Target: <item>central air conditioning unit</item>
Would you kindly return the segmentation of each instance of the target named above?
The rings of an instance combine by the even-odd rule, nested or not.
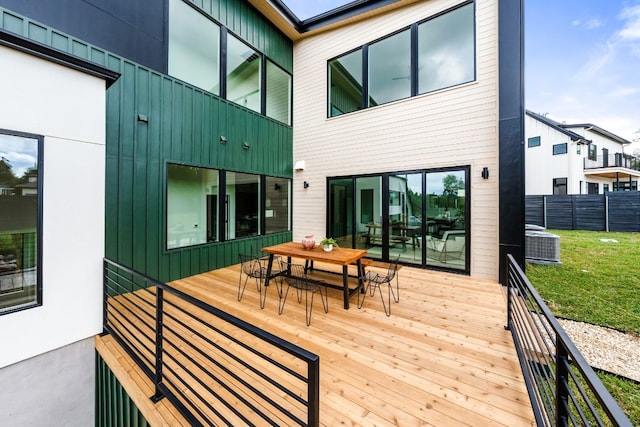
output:
[[[525,232],[525,258],[527,262],[552,265],[560,265],[560,237],[556,235],[543,231],[526,229]]]

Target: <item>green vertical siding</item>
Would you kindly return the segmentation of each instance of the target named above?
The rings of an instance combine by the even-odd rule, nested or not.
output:
[[[0,8],[0,27],[76,55],[120,73],[121,77],[107,90],[106,159],[106,217],[105,256],[161,281],[168,281],[237,263],[237,252],[291,240],[290,232],[275,235],[166,251],[166,220],[165,179],[167,162],[185,163],[197,166],[292,178],[292,129],[288,126],[248,110],[210,94],[111,54],[101,49],[48,28]],[[292,45],[272,25],[263,20],[249,4],[243,1],[201,2],[203,8],[214,9],[222,22],[228,23],[249,41],[283,66],[292,62]],[[252,146],[248,151],[241,148],[244,141]],[[219,142],[221,135],[229,141],[224,145]],[[140,114],[147,117],[147,122],[138,120]]]
[[[95,426],[100,427],[147,427],[149,424],[124,389],[118,380],[98,353],[96,352],[96,412]]]

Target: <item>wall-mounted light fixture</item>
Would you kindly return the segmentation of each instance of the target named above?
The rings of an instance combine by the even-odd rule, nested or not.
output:
[[[482,171],[482,175],[481,175],[484,180],[485,178],[485,180],[489,178],[489,171],[488,167],[483,167]]]
[[[281,187],[279,183],[275,183],[275,186],[274,187],[275,191],[279,191]]]
[[[227,138],[224,136],[220,136],[220,143],[222,144],[226,144],[227,142]]]
[[[305,162],[304,160],[300,160],[295,162],[294,169],[296,171],[303,171],[305,168]]]
[[[248,142],[244,141],[242,145],[242,148],[246,150],[248,150],[250,148],[250,144]]]
[[[148,116],[144,114],[138,114],[137,120],[139,121],[137,122],[148,123]]]
[[[306,181],[304,181],[303,185],[304,189],[307,189],[309,187],[309,183]]]

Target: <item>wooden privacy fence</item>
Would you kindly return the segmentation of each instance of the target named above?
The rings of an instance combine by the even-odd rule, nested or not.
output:
[[[640,232],[640,192],[610,192],[605,194],[583,195],[545,195],[526,196],[526,223],[538,225],[551,229],[632,232]]]

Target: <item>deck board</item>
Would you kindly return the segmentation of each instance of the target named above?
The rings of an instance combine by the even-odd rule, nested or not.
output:
[[[172,282],[172,286],[312,352],[320,355],[320,421],[323,426],[346,425],[435,425],[483,425],[534,426],[533,415],[510,333],[504,330],[506,319],[506,301],[501,287],[497,282],[407,267],[400,270],[400,303],[392,303],[390,318],[385,315],[379,295],[367,297],[363,309],[357,309],[355,294],[349,310],[342,309],[342,291],[329,288],[329,313],[324,313],[320,301],[315,301],[311,326],[306,327],[304,303],[298,304],[294,295],[289,295],[283,314],[277,315],[278,300],[275,289],[269,289],[264,310],[259,308],[259,297],[253,281],[248,282],[242,301],[237,301],[239,266],[236,265]],[[152,425],[188,425],[165,399],[154,405],[148,398],[154,387],[109,336],[96,337],[96,346],[109,365],[117,364],[116,375],[130,376],[123,384]],[[340,283],[341,277],[314,271],[318,277]]]

